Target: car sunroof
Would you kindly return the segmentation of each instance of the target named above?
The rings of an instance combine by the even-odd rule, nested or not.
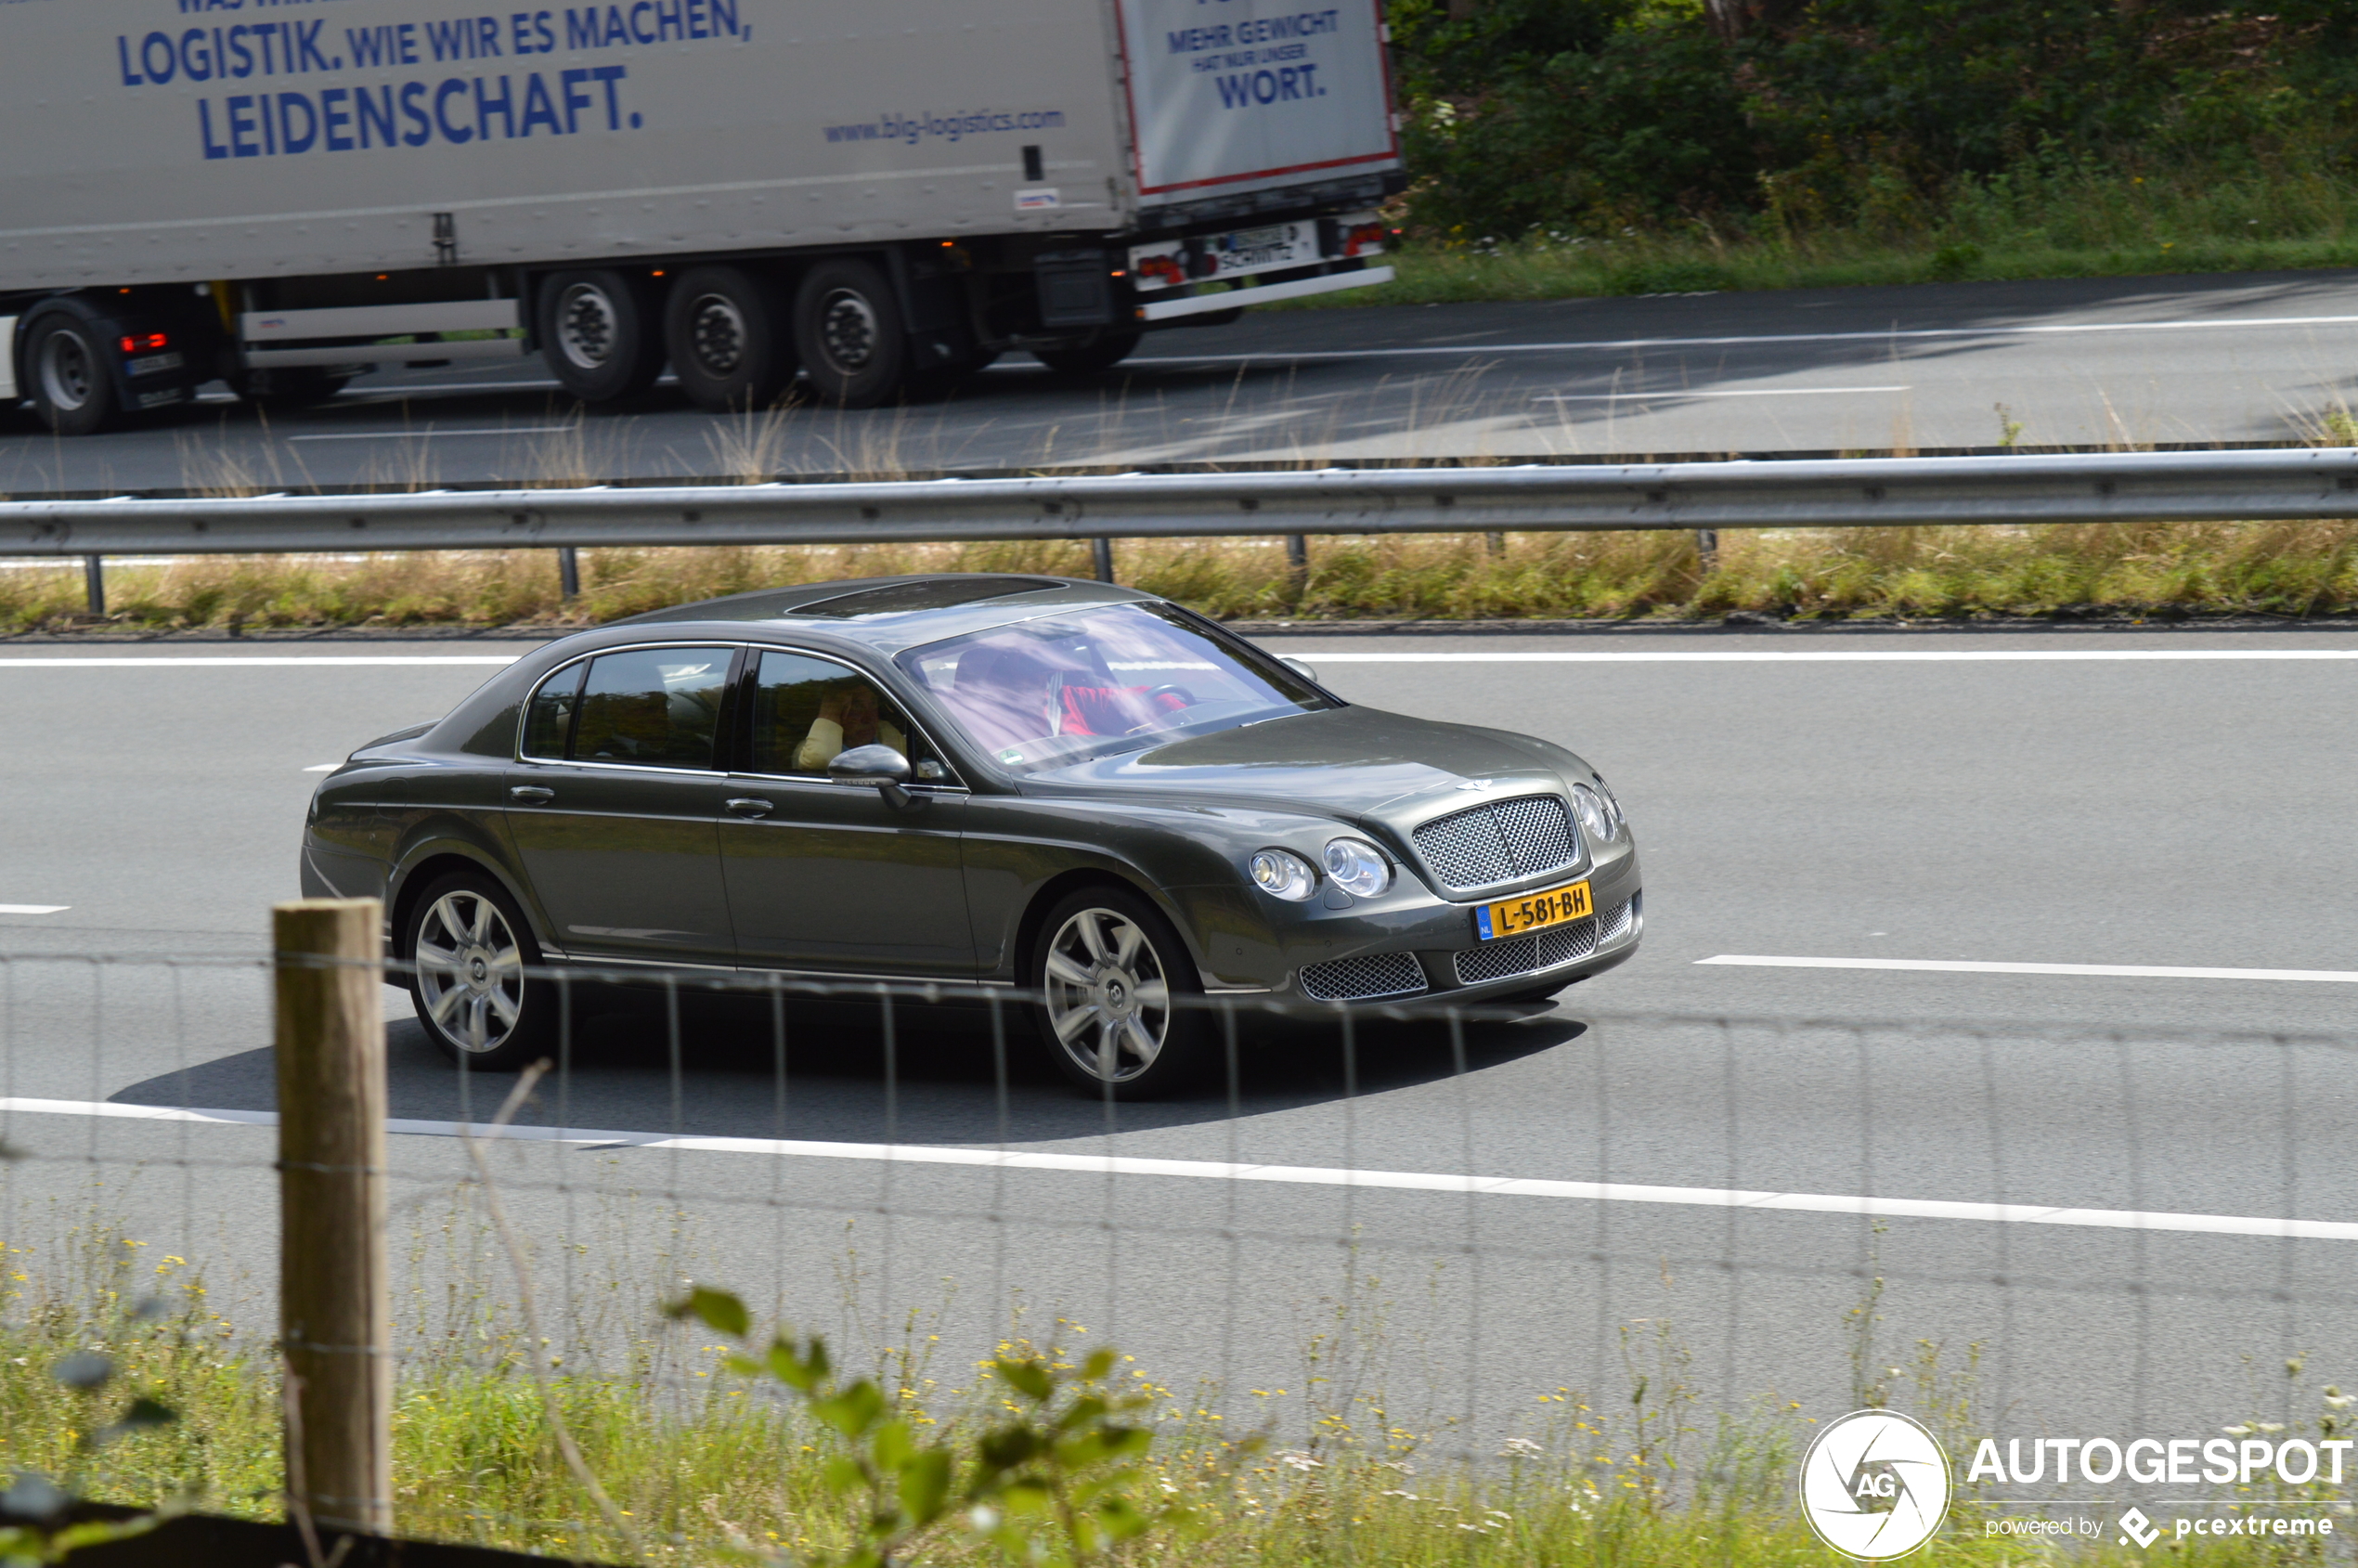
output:
[[[855,591],[796,607],[789,614],[799,616],[846,618],[939,609],[1063,586],[1054,580],[1012,577],[961,577],[906,582]]]

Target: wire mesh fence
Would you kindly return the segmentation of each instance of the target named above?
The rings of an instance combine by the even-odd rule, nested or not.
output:
[[[1270,1448],[1228,1481],[1269,1517],[1359,1465],[1358,1529],[1393,1510],[1490,1538],[1487,1484],[1547,1484],[1551,1502],[1734,1495],[1784,1510],[1811,1424],[1867,1406],[1919,1415],[1987,1517],[2105,1507],[2157,1497],[2189,1516],[2343,1497],[2339,1378],[2358,1374],[2350,1036],[1616,1013],[1562,1006],[1312,1005],[1254,996],[1173,997],[1214,1041],[1207,1074],[1188,1092],[1147,1102],[1075,1092],[1052,1065],[1030,995],[999,987],[818,981],[743,972],[538,970],[560,1002],[546,1072],[525,1079],[447,1059],[387,987],[398,1517],[416,1533],[688,1562],[712,1543],[790,1548],[817,1528],[808,1490],[733,1491],[732,1463],[787,1471],[817,1445],[782,1391],[725,1375],[713,1337],[657,1312],[692,1282],[729,1288],[767,1322],[819,1332],[908,1406],[948,1423],[980,1396],[982,1362],[1014,1345],[1066,1357],[1115,1345],[1176,1455],[1203,1456],[1250,1432]],[[278,1234],[267,962],[34,956],[0,960],[0,1217],[8,1228],[11,1357],[109,1342],[245,1433],[108,1459],[132,1492],[179,1464],[220,1499],[259,1508],[276,1484],[270,1366]],[[2233,1479],[2084,1466],[2042,1443],[2212,1441],[2226,1432]],[[591,1467],[644,1535],[608,1530],[537,1424],[542,1385],[556,1387]],[[1338,1561],[1405,1561],[1366,1533]],[[2269,1464],[2308,1445],[2311,1476]],[[2271,1448],[2256,1483],[2240,1443]]]

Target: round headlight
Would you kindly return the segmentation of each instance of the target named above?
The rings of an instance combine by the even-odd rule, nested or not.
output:
[[[1613,819],[1604,801],[1596,791],[1584,784],[1575,784],[1570,786],[1571,802],[1581,827],[1591,842],[1600,844],[1611,840],[1615,836]]]
[[[1324,851],[1325,868],[1329,878],[1349,893],[1361,898],[1373,898],[1386,890],[1392,880],[1392,866],[1376,846],[1355,838],[1343,837],[1328,841]]]
[[[1308,899],[1315,889],[1316,872],[1303,857],[1283,849],[1270,849],[1257,852],[1252,856],[1250,866],[1252,879],[1261,890],[1276,898],[1289,901],[1301,901]]]
[[[1626,816],[1618,803],[1617,798],[1600,774],[1595,779],[1596,787],[1603,800],[1613,833],[1616,836],[1626,833],[1627,825]]]

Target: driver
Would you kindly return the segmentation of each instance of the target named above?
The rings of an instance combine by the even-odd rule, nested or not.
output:
[[[795,757],[797,771],[814,772],[824,770],[832,759],[845,750],[880,743],[906,756],[909,748],[905,734],[885,716],[879,693],[870,682],[854,677],[837,683],[823,696],[819,713]]]

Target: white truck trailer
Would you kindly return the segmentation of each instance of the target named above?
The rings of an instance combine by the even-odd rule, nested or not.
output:
[[[1403,183],[1378,0],[635,0],[482,12],[462,0],[0,0],[0,407],[27,398],[56,431],[78,434],[187,401],[215,378],[257,401],[318,401],[369,368],[539,356],[568,393],[594,404],[642,394],[668,364],[688,396],[712,409],[768,407],[800,374],[817,399],[857,408],[925,394],[1018,347],[1069,373],[1112,366],[1149,330],[1229,319],[1245,305],[1384,281],[1378,203]]]

